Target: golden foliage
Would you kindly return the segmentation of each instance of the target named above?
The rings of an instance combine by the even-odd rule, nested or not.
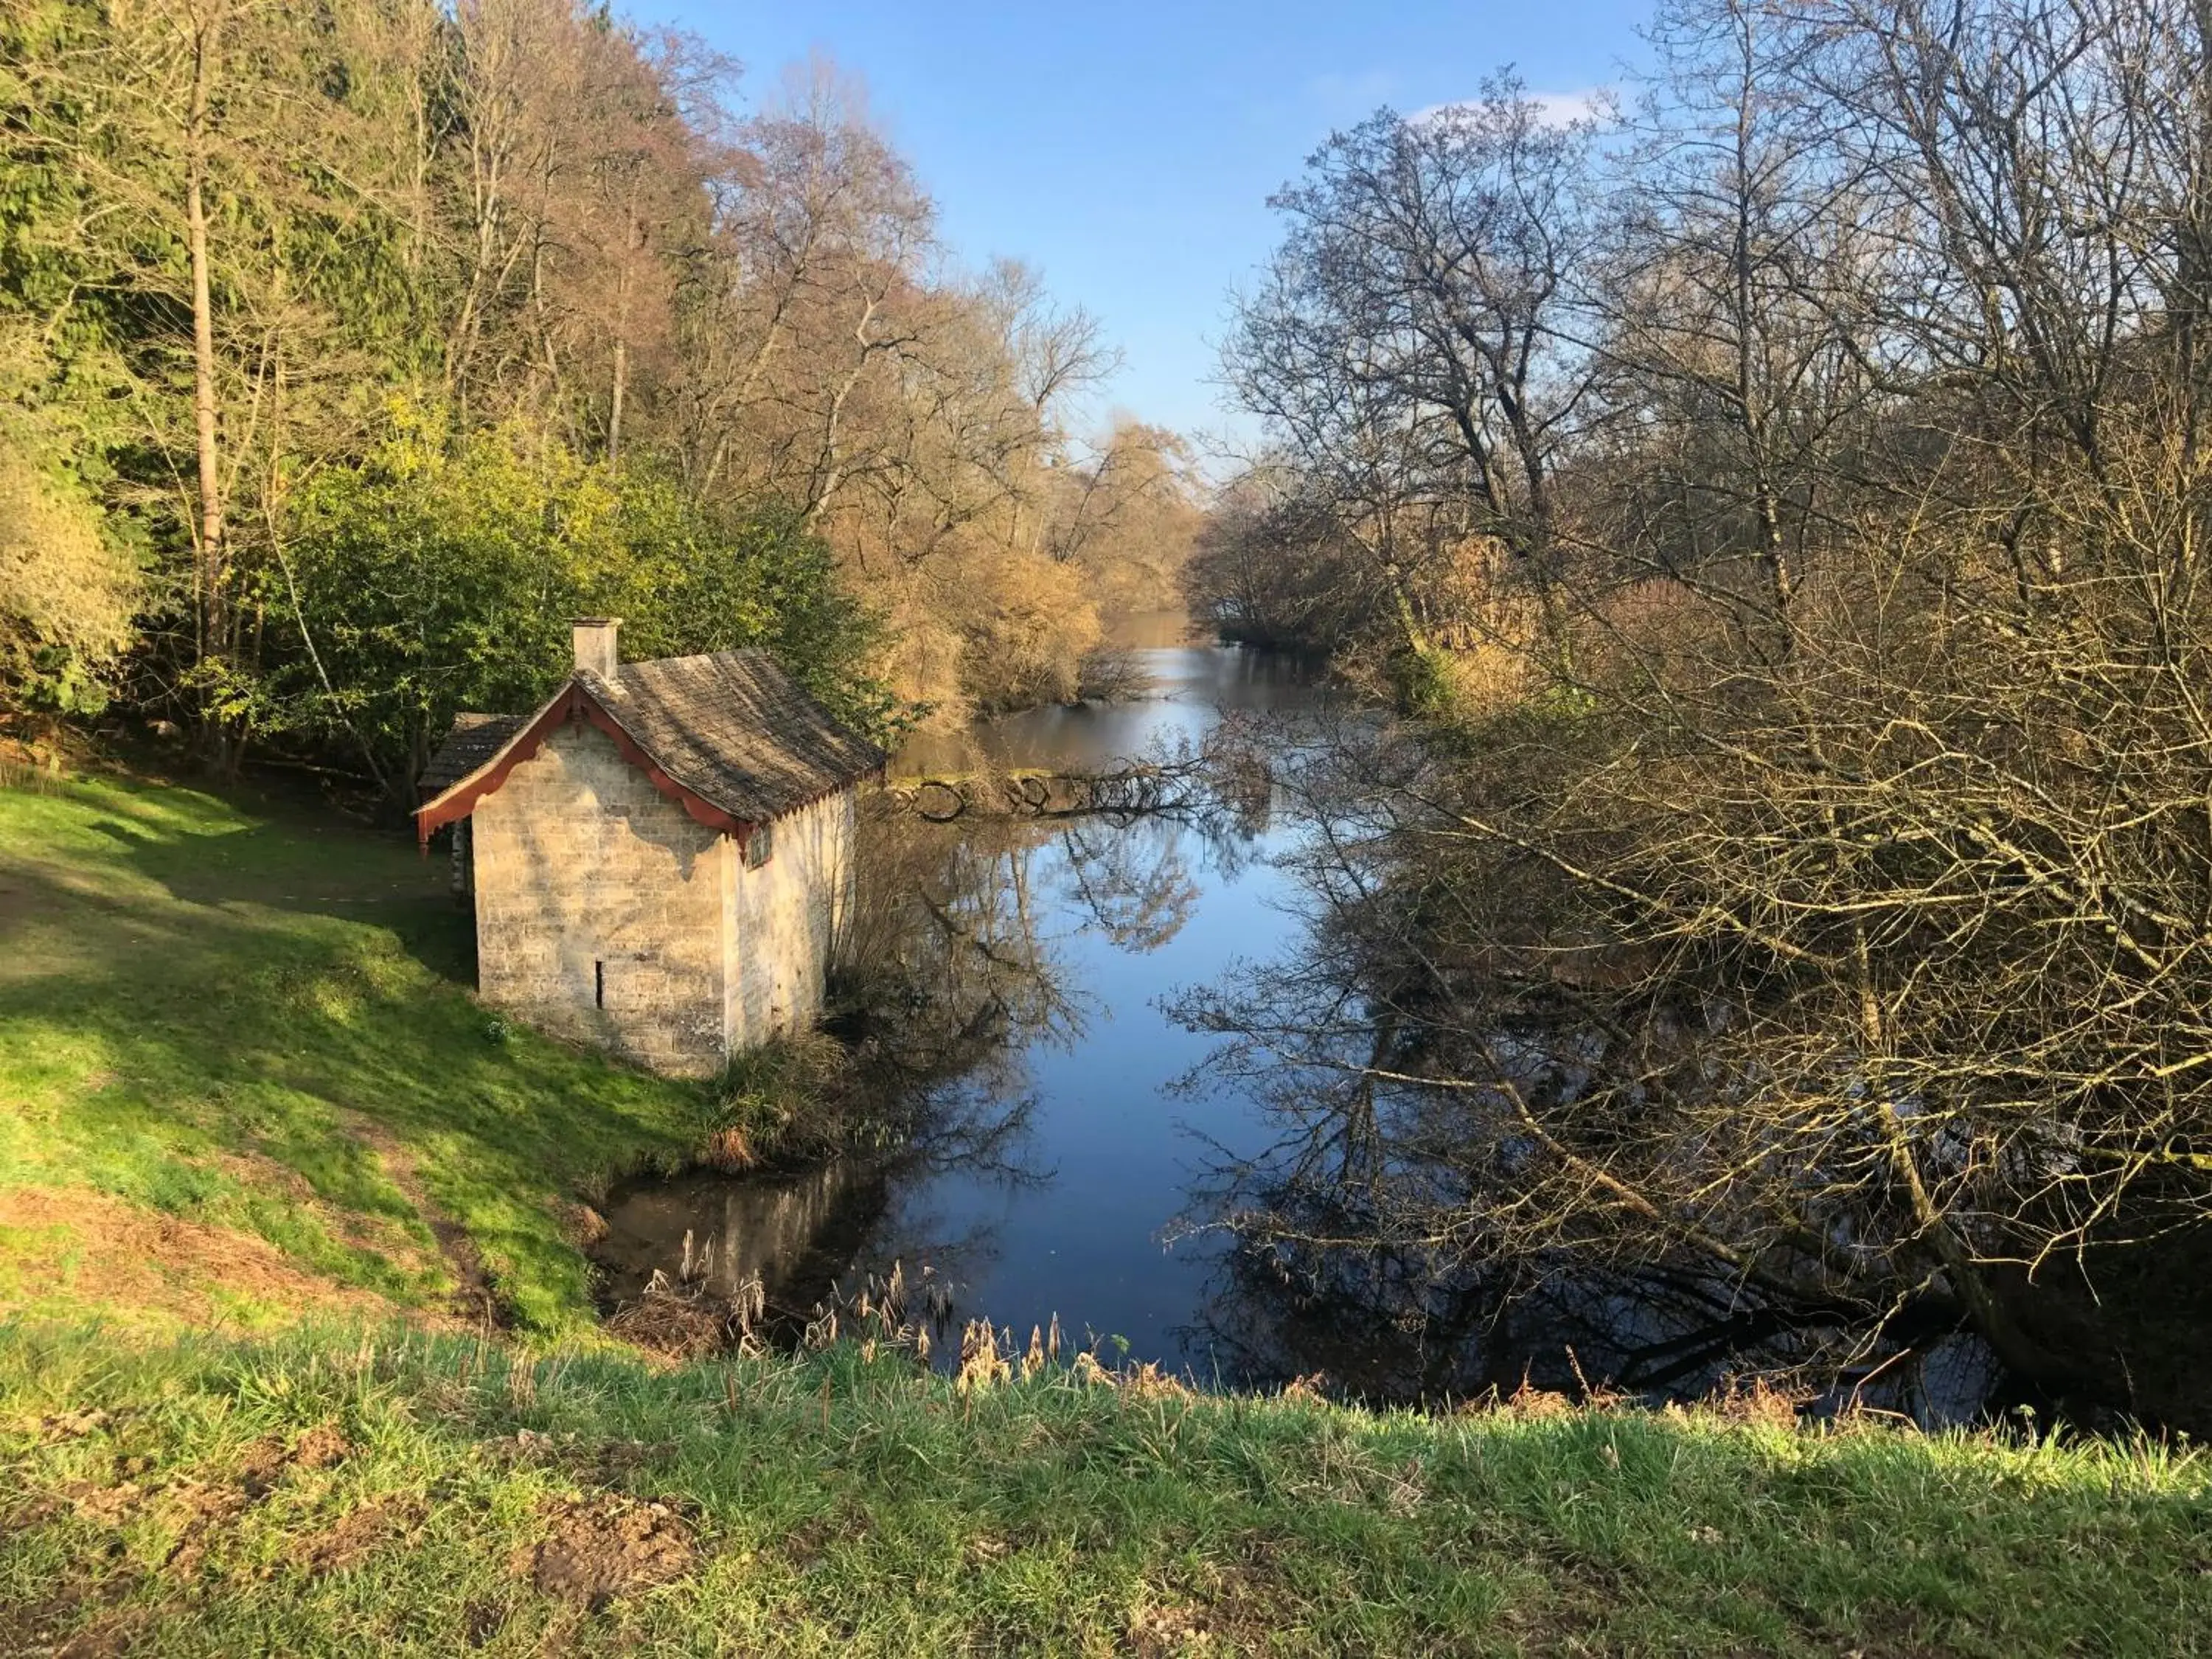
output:
[[[132,619],[142,586],[135,564],[103,537],[99,510],[88,499],[47,477],[21,447],[0,440],[0,635],[15,652],[42,646],[62,647],[88,666],[109,663],[131,642]]]

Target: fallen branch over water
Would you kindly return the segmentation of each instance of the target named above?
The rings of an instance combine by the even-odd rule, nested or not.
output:
[[[891,803],[932,822],[950,822],[966,816],[1052,818],[1097,815],[1122,817],[1194,811],[1225,805],[1241,807],[1266,804],[1274,781],[1266,759],[1249,744],[1209,741],[1204,747],[1183,747],[1097,769],[986,769],[890,780],[884,790]]]
[[[932,822],[950,822],[967,815],[1050,818],[1096,815],[1133,816],[1195,809],[1206,796],[1202,761],[1178,763],[1132,763],[1102,771],[1048,771],[1030,769],[973,773],[894,781],[885,789],[893,802]]]

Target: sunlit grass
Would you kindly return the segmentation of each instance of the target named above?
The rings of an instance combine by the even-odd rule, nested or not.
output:
[[[464,1631],[490,1651],[1206,1653],[2191,1653],[2212,1628],[2212,1515],[2201,1460],[2150,1444],[2035,1443],[1711,1416],[1553,1409],[1443,1418],[1084,1382],[1064,1370],[965,1395],[890,1355],[732,1361],[667,1370],[600,1352],[522,1355],[459,1339],[335,1331],[119,1352],[97,1334],[0,1330],[0,1489],[18,1494],[0,1553],[0,1607],[37,1608],[41,1641],[91,1630],[181,1652],[450,1650]],[[659,1570],[592,1593],[544,1579],[541,1545],[580,1512],[672,1540]],[[247,1500],[225,1498],[255,1459],[321,1429],[350,1449],[329,1468],[294,1468]],[[323,1542],[351,1525],[372,1540],[357,1559],[328,1565]]]
[[[307,1272],[412,1306],[439,1306],[455,1282],[429,1228],[432,1208],[472,1238],[506,1310],[526,1328],[575,1329],[591,1315],[588,1269],[561,1226],[562,1202],[641,1161],[679,1159],[701,1139],[708,1106],[696,1086],[647,1078],[489,1018],[468,994],[468,919],[444,894],[443,871],[403,842],[328,823],[292,822],[184,789],[81,781],[0,791],[0,1188],[80,1189],[267,1240]]]

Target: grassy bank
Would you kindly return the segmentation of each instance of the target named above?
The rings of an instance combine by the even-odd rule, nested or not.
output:
[[[249,807],[181,788],[82,781],[0,790],[0,1307],[64,1317],[89,1305],[150,1324],[281,1322],[307,1306],[362,1314],[387,1306],[465,1316],[488,1292],[501,1316],[542,1333],[581,1330],[592,1316],[586,1264],[568,1234],[574,1199],[614,1170],[684,1156],[702,1139],[711,1109],[702,1090],[638,1076],[489,1017],[469,997],[469,923],[444,891],[444,869],[406,844],[319,817]]]
[[[140,1349],[13,1328],[0,1339],[0,1650],[96,1643],[177,1653],[486,1650],[831,1653],[1541,1653],[2183,1654],[2212,1640],[2212,1513],[2200,1460],[2100,1444],[2031,1446],[1720,1416],[1529,1409],[1454,1418],[1365,1414],[1304,1399],[1209,1399],[1054,1373],[970,1392],[848,1347],[805,1361],[744,1361],[666,1371],[604,1353],[525,1358],[459,1339],[329,1334]]]
[[[1532,1405],[1480,1417],[1365,1414],[1308,1399],[1195,1398],[1156,1379],[1090,1381],[1062,1370],[965,1391],[886,1350],[667,1367],[597,1333],[573,1206],[615,1170],[686,1157],[724,1118],[705,1091],[641,1077],[493,1019],[468,996],[467,922],[410,848],[331,823],[173,788],[79,781],[0,793],[0,1652],[669,1651],[795,1653],[2189,1653],[2212,1644],[2212,1508],[2202,1462],[2142,1445],[2039,1445],[1794,1424],[1784,1412],[1656,1415]],[[521,1332],[467,1335],[489,1295]]]

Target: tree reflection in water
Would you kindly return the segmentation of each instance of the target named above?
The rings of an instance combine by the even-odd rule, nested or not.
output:
[[[1187,1344],[1214,1351],[1225,1384],[1265,1389],[1314,1378],[1329,1393],[1375,1403],[1434,1405],[1510,1395],[1525,1388],[1577,1395],[1595,1387],[1659,1401],[1707,1397],[1754,1378],[1821,1413],[1852,1405],[1899,1413],[1928,1426],[1969,1419],[1983,1408],[2000,1379],[1986,1350],[1946,1322],[1930,1324],[1909,1345],[1893,1327],[1883,1352],[1850,1367],[1833,1365],[1838,1323],[1771,1306],[1749,1305],[1726,1283],[1694,1271],[1559,1259],[1547,1273],[1516,1264],[1486,1272],[1471,1263],[1446,1273],[1431,1259],[1359,1240],[1347,1229],[1328,1244],[1289,1245],[1246,1212],[1231,1219],[1238,1243],[1218,1258]]]
[[[767,1293],[771,1324],[794,1332],[836,1288],[901,1262],[952,1296],[993,1276],[1004,1258],[999,1214],[976,1194],[1038,1189],[1059,1175],[1038,1145],[1036,1064],[1084,1045],[1098,1010],[1067,959],[1078,933],[1133,956],[1157,951],[1178,935],[1200,897],[1185,834],[1205,835],[1200,814],[1182,815],[1170,829],[1092,818],[1058,822],[977,817],[951,826],[930,823],[878,798],[862,812],[859,891],[839,942],[832,1001],[847,1060],[815,1106],[838,1136],[826,1160],[796,1170],[691,1176],[636,1183],[613,1196],[599,1255],[615,1300],[637,1296],[656,1267],[672,1275],[690,1237],[695,1263],[711,1238],[717,1255],[694,1281],[724,1297],[757,1274]],[[1174,1195],[1144,1193],[1165,1214]],[[1213,872],[1236,855],[1207,854]]]
[[[1674,1057],[1695,1010],[1653,1008],[1625,1048],[1589,1012],[1604,984],[1544,977],[1545,915],[1516,891],[1472,894],[1455,866],[1402,859],[1392,814],[1422,761],[1358,716],[1321,715],[1297,731],[1242,720],[1186,721],[1182,757],[1201,738],[1212,791],[1176,821],[981,817],[933,825],[876,802],[863,828],[863,889],[839,943],[844,1107],[823,1115],[852,1129],[830,1173],[697,1178],[610,1216],[635,1274],[678,1262],[687,1231],[767,1279],[796,1317],[840,1281],[904,1266],[961,1286],[960,1315],[1130,1332],[1133,1357],[1263,1386],[1321,1371],[1341,1391],[1399,1401],[1595,1383],[1663,1397],[1700,1393],[1749,1373],[1802,1389],[1813,1406],[1856,1400],[1931,1421],[1966,1415],[2002,1386],[1938,1284],[1885,1273],[1879,1213],[1851,1216],[1827,1278],[1769,1268],[1819,1238],[1802,1231],[1749,1270],[1727,1271],[1615,1206],[1528,1200],[1547,1173],[1542,1146],[1513,1127],[1516,1094],[1541,1123],[1575,1130],[1586,1170],[1598,1156],[1663,1186],[1670,1169],[1635,1132],[1633,1088],[1596,1075],[1614,1052],[1639,1057],[1662,1087],[1696,1079]],[[2212,1317],[2124,1328],[2095,1308],[2086,1280],[2050,1328],[2130,1385],[2124,1404],[2199,1432],[2202,1365],[2172,1329],[2212,1330]],[[1710,1219],[1756,1229],[1755,1188],[1695,1192]],[[1476,905],[1483,949],[1439,952]],[[2165,1274],[2117,1301],[2148,1310],[2172,1292]],[[1210,1050],[1182,1098],[1164,1103],[1158,1090]],[[1156,1231],[1180,1209],[1182,1243],[1164,1258]],[[1177,1103],[1193,1127],[1201,1174],[1168,1113]],[[2051,1273],[2029,1299],[2049,1313]]]
[[[2142,1198],[2111,1230],[2139,1243],[1988,1274],[2002,1313],[2034,1346],[2068,1357],[2059,1375],[2002,1367],[1955,1287],[1911,1253],[1911,1220],[1885,1206],[1881,1182],[1843,1180],[1856,1146],[1839,1135],[1819,1156],[1730,1123],[1730,1103],[1759,1078],[1715,1060],[1733,1031],[1725,1006],[1629,1000],[1642,963],[1599,935],[1566,931],[1541,907],[1541,889],[1471,891],[1449,827],[1423,797],[1423,746],[1347,721],[1300,751],[1288,793],[1303,834],[1283,858],[1302,922],[1294,947],[1180,994],[1174,1012],[1218,1043],[1190,1085],[1245,1090],[1272,1127],[1263,1148],[1218,1148],[1182,1224],[1231,1238],[1186,1346],[1211,1346],[1236,1380],[1265,1384],[1319,1370],[1345,1391],[1389,1401],[1599,1385],[1665,1399],[1702,1395],[1754,1375],[1826,1410],[1854,1402],[1938,1423],[2027,1401],[2096,1423],[2115,1410],[2196,1432],[2212,1419],[2195,1341],[2100,1301],[2126,1270],[2176,1295],[2191,1279],[2174,1265],[2212,1250],[2212,1231],[2161,1220]],[[1662,1141],[1651,1124],[1710,1123],[1707,1135]]]

